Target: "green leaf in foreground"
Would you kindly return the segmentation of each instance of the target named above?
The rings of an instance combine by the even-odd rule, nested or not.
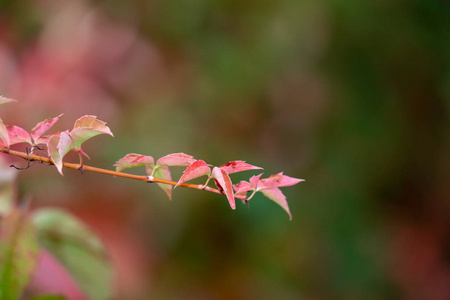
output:
[[[33,272],[36,266],[38,254],[38,245],[33,226],[28,218],[27,214],[22,210],[16,208],[2,220],[2,238],[0,246],[0,300],[14,300],[19,299]]]
[[[43,246],[47,249],[63,264],[91,300],[112,299],[111,288],[112,269],[104,247],[98,238],[83,224],[73,216],[63,210],[55,209],[42,209],[35,213],[33,219],[35,225],[38,233],[39,240]]]

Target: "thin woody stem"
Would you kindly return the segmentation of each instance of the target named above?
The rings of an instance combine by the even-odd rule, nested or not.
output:
[[[175,186],[177,182],[157,178],[150,176],[140,175],[136,175],[104,169],[90,166],[86,165],[82,165],[83,171],[87,171],[109,175],[119,177],[127,178],[151,183],[152,182],[167,184]],[[54,165],[54,163],[51,159],[47,157],[41,156],[35,154],[12,150],[0,147],[0,152],[23,158],[24,159],[30,161],[38,161],[43,162]],[[193,184],[180,183],[178,186],[195,189],[202,190],[224,195],[222,191],[208,186]],[[79,164],[63,162],[64,167],[72,169],[79,170]],[[235,198],[241,199],[245,199],[245,197],[235,195]]]

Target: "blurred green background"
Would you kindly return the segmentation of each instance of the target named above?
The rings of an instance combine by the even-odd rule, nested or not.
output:
[[[177,187],[172,203],[157,186],[67,170],[62,178],[53,167],[36,166],[19,174],[20,195],[33,195],[33,207],[63,206],[84,220],[107,244],[116,273],[114,288],[118,299],[450,299],[450,121],[450,2],[435,0],[348,1],[328,0],[179,0],[96,0],[0,0],[0,94],[19,100],[18,104],[2,107],[2,120],[30,129],[40,120],[65,113],[56,129],[67,130],[83,114],[94,114],[108,123],[116,137],[103,136],[87,143],[85,151],[91,155],[90,165],[109,168],[126,153],[135,152],[159,157],[174,152],[184,152],[215,165],[238,159],[263,167],[266,175],[284,171],[286,175],[307,179],[304,183],[284,189],[293,215],[293,221],[274,203],[260,195],[233,211],[223,196]],[[231,177],[236,182],[258,173],[247,173]]]

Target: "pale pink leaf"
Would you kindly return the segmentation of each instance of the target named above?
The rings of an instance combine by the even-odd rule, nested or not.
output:
[[[0,97],[0,105],[2,104],[14,102],[16,102],[18,101],[10,98],[8,98],[1,96]]]
[[[233,189],[234,189],[236,194],[241,195],[246,195],[247,193],[248,192],[252,190],[257,190],[258,184],[260,180],[260,179],[263,174],[261,172],[261,174],[253,176],[250,178],[249,182],[243,181],[240,182],[240,183],[233,185]]]
[[[63,167],[62,162],[62,158],[59,153],[58,146],[60,140],[60,136],[59,134],[55,134],[55,135],[50,136],[47,143],[47,149],[49,157],[51,158],[58,171],[59,171],[61,175],[63,175],[62,168]]]
[[[212,175],[218,188],[224,192],[227,198],[232,209],[235,209],[236,207],[233,191],[231,179],[226,171],[218,167],[214,167],[212,171]]]
[[[245,181],[240,181],[242,182],[233,185],[233,188],[236,194],[236,195],[245,196],[248,192],[252,190],[252,187],[250,183]]]
[[[35,144],[45,143],[46,138],[42,139],[40,138],[56,123],[63,114],[60,114],[59,116],[52,118],[48,118],[44,121],[40,122],[31,130],[30,134]]]
[[[70,133],[75,143],[80,147],[82,143],[91,138],[98,135],[102,134],[106,134],[113,135],[110,129],[106,124],[106,123],[97,119],[96,116],[86,115],[79,119],[75,122],[74,129]]]
[[[303,179],[299,179],[283,175],[283,172],[277,174],[269,176],[269,178],[265,178],[261,180],[260,179],[260,184],[259,189],[267,188],[291,186],[303,181],[305,180]]]
[[[156,165],[177,166],[188,166],[196,160],[193,157],[193,156],[182,153],[174,153],[164,156],[157,160]]]
[[[0,118],[0,146],[3,147],[9,147],[10,145],[10,143],[8,131],[2,120]]]
[[[13,125],[7,125],[6,128],[8,132],[9,140],[9,144],[11,145],[21,143],[27,143],[32,144],[32,140],[30,135],[27,131],[20,127]]]
[[[253,189],[257,189],[258,185],[260,181],[260,179],[263,174],[262,172],[261,174],[252,176],[249,181],[249,182],[251,185]]]
[[[283,194],[279,188],[275,187],[271,188],[269,188],[260,190],[263,195],[264,195],[275,202],[283,208],[288,214],[290,218],[292,220],[292,216],[289,209],[288,203],[287,203],[285,195]]]
[[[97,117],[93,115],[86,115],[75,121],[74,128],[91,128],[106,134],[113,136],[113,135],[108,126],[106,126],[106,122],[97,119]]]
[[[130,153],[116,162],[117,163],[113,165],[116,166],[116,171],[120,172],[121,171],[125,169],[130,168],[147,165],[154,165],[154,161],[153,157],[134,153]]]
[[[206,162],[202,160],[197,160],[188,166],[181,177],[176,186],[186,181],[188,181],[205,175],[209,175],[211,173],[211,169],[210,168]]]
[[[60,133],[60,137],[58,145],[58,149],[60,157],[61,157],[61,161],[68,152],[73,149],[78,150],[78,147],[73,140],[73,139],[68,131],[65,131]]]
[[[161,166],[156,168],[153,174],[153,177],[171,181],[172,179],[170,171],[168,166]],[[172,199],[172,185],[166,184],[158,183],[158,186],[162,188],[165,193],[166,193],[170,200]],[[151,174],[150,172],[149,175]]]
[[[245,161],[230,161],[232,162],[227,162],[227,163],[219,167],[220,168],[224,170],[229,174],[230,174],[243,171],[259,169],[263,169],[260,167],[259,167],[245,163]]]

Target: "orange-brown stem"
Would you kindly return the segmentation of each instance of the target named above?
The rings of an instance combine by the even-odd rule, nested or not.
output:
[[[149,176],[143,175],[136,175],[104,169],[85,165],[82,166],[83,171],[87,171],[109,175],[119,177],[127,178],[151,183],[152,182],[167,184],[175,186],[177,182],[162,179],[153,177],[150,181]],[[55,165],[50,158],[29,153],[28,155],[24,152],[12,150],[0,147],[0,152],[6,153],[15,156],[20,157],[26,160],[34,161],[38,161],[47,163]],[[190,184],[182,183],[177,186],[179,186],[201,190],[203,190],[223,195],[224,193],[215,188],[209,187],[204,187],[204,185]],[[78,170],[80,166],[79,164],[63,162],[63,166],[67,168]],[[235,196],[236,198],[241,199],[246,199],[242,196]]]

